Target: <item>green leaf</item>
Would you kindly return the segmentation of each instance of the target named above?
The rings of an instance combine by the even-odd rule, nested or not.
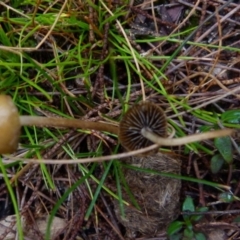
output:
[[[240,122],[240,110],[238,109],[234,110],[230,110],[223,113],[222,112],[221,119],[222,121],[226,123],[228,123],[239,124]]]
[[[232,220],[234,221],[232,222],[238,222],[239,224],[240,220],[240,216],[238,216]]]
[[[183,238],[182,239],[182,234],[179,233],[179,234],[169,236],[169,240],[182,240]]]
[[[232,150],[232,146],[231,142],[230,137],[227,136],[227,137],[216,138],[214,141],[214,143],[216,147],[221,154],[224,159],[228,164],[232,163],[233,157]]]
[[[168,236],[170,236],[174,234],[175,234],[181,230],[184,224],[184,222],[180,221],[175,221],[173,222],[168,226],[167,231]]]
[[[190,217],[190,221],[193,222],[197,222],[203,218],[203,215],[194,215]]]
[[[193,227],[191,219],[191,216],[185,215],[183,215],[183,217],[185,221],[186,228],[191,229],[191,231]]]
[[[203,218],[203,215],[194,215],[190,217],[190,221],[193,222],[197,222]],[[208,207],[200,207],[202,208],[197,208],[196,211],[199,212],[204,212],[208,211]]]
[[[186,228],[184,231],[184,237],[186,237],[190,240],[191,239],[193,239],[194,233],[192,230],[193,229]]]
[[[207,207],[199,207],[198,209],[197,207],[197,212],[205,212],[209,210],[209,208]]]
[[[220,169],[221,169],[224,162],[224,159],[221,154],[217,154],[215,155],[211,158],[211,162],[210,169],[211,167],[211,172],[214,174],[218,173]]]
[[[234,201],[235,200],[233,194],[232,194],[228,192],[224,192],[218,195],[218,199],[222,202],[230,203]]]
[[[195,207],[193,201],[193,199],[189,196],[187,196],[183,204],[182,209],[183,212],[186,211],[194,212],[195,211]]]
[[[195,233],[195,239],[198,240],[206,240],[206,238],[204,234],[202,233]]]
[[[207,132],[211,130],[212,128],[212,126],[204,125],[200,127],[199,128],[200,132]]]

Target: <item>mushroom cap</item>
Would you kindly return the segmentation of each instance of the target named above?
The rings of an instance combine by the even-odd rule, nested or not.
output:
[[[127,111],[120,123],[119,128],[119,139],[123,147],[130,151],[137,150],[155,144],[146,138],[141,134],[141,130],[144,128],[154,133],[160,137],[167,137],[167,122],[166,117],[163,110],[155,104],[150,102],[142,102],[135,105]]]
[[[20,128],[21,128],[19,115],[17,109],[12,100],[10,96],[4,95],[0,95],[0,154],[5,154],[12,153],[17,150],[20,134]]]

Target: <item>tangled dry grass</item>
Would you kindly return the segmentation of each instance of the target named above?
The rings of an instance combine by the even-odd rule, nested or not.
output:
[[[8,0],[0,2],[0,69],[1,91],[14,97],[17,106],[22,114],[79,118],[91,121],[109,121],[118,123],[128,106],[145,99],[155,103],[163,109],[168,118],[168,122],[175,130],[178,137],[205,130],[227,127],[239,128],[239,116],[232,122],[222,120],[223,112],[239,109],[240,53],[240,5],[235,1],[213,0],[177,1],[139,1],[113,0],[77,1],[63,0],[53,1],[43,0],[23,2]],[[13,200],[15,198],[22,220],[25,239],[125,239],[126,230],[115,215],[113,199],[119,198],[122,182],[122,162],[114,161],[106,163],[45,165],[37,163],[22,164],[18,161],[9,161],[10,156],[3,156],[1,167],[0,203],[1,233],[0,239],[14,239],[17,231]],[[194,223],[194,230],[203,232],[211,239],[212,229],[221,228],[221,239],[238,239],[240,235],[238,225],[234,221],[240,212],[239,197],[239,137],[234,135],[231,139],[233,150],[233,160],[223,166],[216,175],[211,172],[210,161],[217,151],[213,141],[206,141],[168,149],[162,149],[164,155],[183,160],[181,175],[197,179],[203,179],[230,187],[235,200],[227,203],[219,195],[219,189],[184,180],[180,197],[180,206],[187,194],[193,197],[196,206],[208,206],[208,211],[201,221]],[[116,136],[103,132],[47,128],[23,128],[21,138],[21,146],[13,157],[39,159],[78,159],[89,157],[103,156],[124,151],[118,144]],[[162,235],[136,233],[135,239],[167,239],[165,228]],[[6,218],[13,215],[12,220]]]

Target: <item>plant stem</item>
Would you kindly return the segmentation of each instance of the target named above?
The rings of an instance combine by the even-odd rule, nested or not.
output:
[[[42,127],[47,126],[54,127],[75,128],[88,129],[100,131],[105,131],[114,134],[119,135],[119,127],[111,124],[100,122],[94,122],[76,119],[54,118],[50,117],[26,116],[20,116],[20,122],[22,126],[37,126]],[[153,142],[158,144],[161,146],[174,146],[185,145],[193,142],[206,140],[209,139],[231,135],[235,131],[232,129],[224,129],[207,132],[203,133],[195,134],[179,138],[164,138],[160,137],[147,129],[146,127],[141,130],[141,134],[146,138]]]
[[[158,144],[161,146],[176,146],[185,145],[194,142],[201,141],[214,138],[232,135],[234,131],[233,129],[224,129],[218,130],[202,133],[195,134],[183,137],[171,139],[172,138],[164,138],[160,137],[152,132],[150,132],[147,128],[143,128],[141,131],[141,133],[144,137],[148,139],[154,143]]]
[[[89,129],[93,130],[110,132],[110,133],[118,135],[118,126],[113,125],[111,124],[100,122],[94,122],[76,119],[55,118],[51,117],[47,117],[29,116],[20,116],[20,122],[22,126],[34,126],[45,127],[43,126],[55,127],[74,128]]]

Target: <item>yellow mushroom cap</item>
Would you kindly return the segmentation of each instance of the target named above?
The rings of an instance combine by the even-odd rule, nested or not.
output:
[[[20,128],[21,128],[19,115],[17,109],[12,100],[10,96],[4,95],[0,95],[0,154],[14,153],[13,152],[17,150],[20,134]]]

